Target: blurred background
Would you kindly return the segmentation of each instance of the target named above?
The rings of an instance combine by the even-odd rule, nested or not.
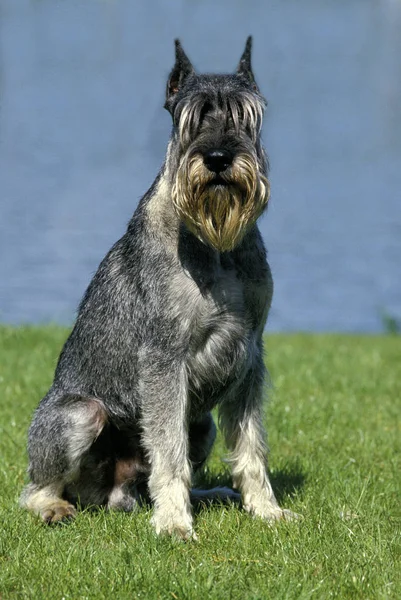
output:
[[[257,80],[269,103],[265,122],[264,141],[270,159],[272,196],[269,211],[260,222],[275,280],[275,294],[268,330],[290,330],[379,332],[399,326],[401,310],[401,0],[176,0],[172,1],[96,0],[0,0],[0,321],[10,323],[72,323],[77,305],[100,260],[122,233],[141,196],[151,184],[163,160],[171,125],[168,113],[163,109],[165,82],[173,63],[173,39],[179,36],[188,55],[201,72],[227,72],[235,69],[248,34],[254,35],[253,65]]]

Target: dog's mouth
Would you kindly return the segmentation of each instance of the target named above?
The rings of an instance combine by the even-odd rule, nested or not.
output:
[[[211,187],[228,187],[230,184],[227,180],[223,179],[220,175],[218,175],[208,182],[208,186]]]

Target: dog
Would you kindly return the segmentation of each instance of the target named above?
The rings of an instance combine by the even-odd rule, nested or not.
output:
[[[148,493],[153,504],[152,522],[157,533],[173,534],[184,539],[195,537],[190,499],[191,475],[207,460],[217,432],[210,410],[218,406],[220,423],[229,449],[234,486],[241,494],[243,508],[251,514],[269,520],[295,517],[292,512],[279,508],[268,477],[262,407],[265,372],[262,336],[271,302],[273,285],[265,248],[256,222],[268,205],[267,159],[260,138],[265,101],[256,83],[251,66],[251,37],[249,37],[235,74],[197,74],[179,42],[175,41],[175,64],[168,79],[165,106],[174,121],[165,161],[150,189],[140,201],[125,233],[102,261],[81,302],[74,327],[61,352],[51,388],[37,408],[29,432],[28,446],[30,483],[24,489],[20,503],[49,524],[74,517],[77,505],[93,505],[128,511],[136,509],[142,493]]]

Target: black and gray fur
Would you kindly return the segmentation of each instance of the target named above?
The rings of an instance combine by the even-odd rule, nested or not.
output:
[[[231,455],[234,484],[240,491],[244,508],[251,513],[270,520],[292,515],[278,507],[266,470],[266,450],[262,420],[262,391],[265,374],[262,335],[272,297],[272,280],[262,240],[256,224],[252,224],[233,251],[221,252],[206,244],[188,230],[172,207],[172,189],[182,156],[195,149],[203,155],[211,170],[217,169],[213,160],[233,161],[237,152],[251,152],[256,156],[261,175],[266,175],[266,162],[260,139],[264,101],[256,85],[250,63],[251,45],[250,37],[235,75],[197,75],[177,40],[176,62],[167,85],[166,106],[174,122],[165,162],[149,191],[143,196],[125,234],[106,255],[81,301],[75,326],[61,353],[52,386],[36,410],[29,433],[29,483],[22,494],[22,504],[50,523],[73,516],[77,505],[98,505],[125,510],[134,510],[141,490],[147,488],[154,506],[153,523],[157,532],[175,533],[184,538],[194,536],[190,502],[191,471],[204,463],[215,439],[215,427],[210,411],[218,405],[221,424]]]

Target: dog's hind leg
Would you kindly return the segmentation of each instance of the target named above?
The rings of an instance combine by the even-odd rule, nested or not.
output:
[[[64,484],[63,480],[42,486],[38,484],[30,483],[25,487],[21,495],[20,502],[21,506],[40,516],[43,521],[50,524],[71,519],[76,515],[76,509],[72,504],[62,498]]]
[[[107,421],[106,411],[98,399],[72,395],[55,396],[51,391],[43,400],[36,411],[30,430],[28,445],[30,482],[21,495],[21,505],[39,515],[47,524],[74,517],[75,507],[63,497],[66,486],[78,478],[82,459],[101,432]]]

